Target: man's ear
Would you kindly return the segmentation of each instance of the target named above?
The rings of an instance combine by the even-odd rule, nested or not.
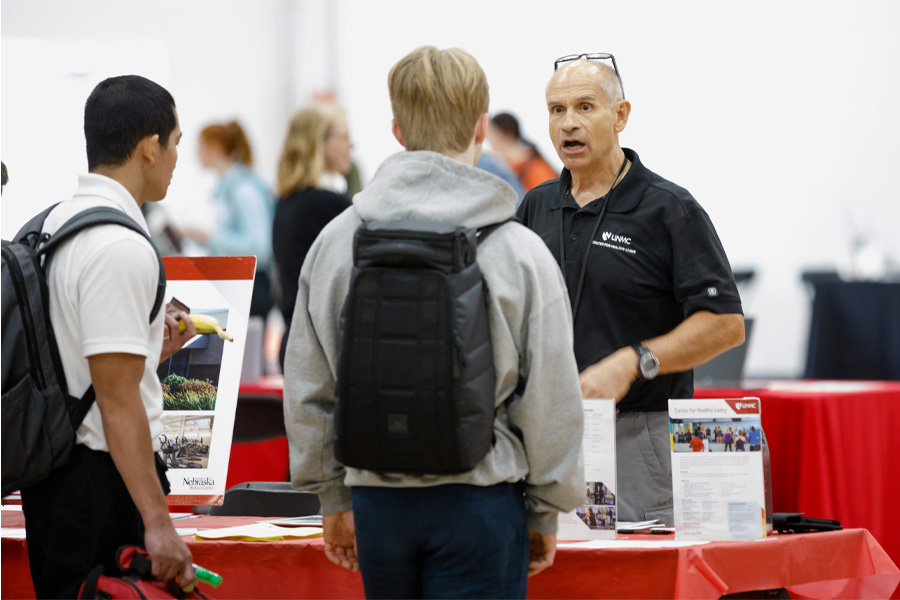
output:
[[[395,119],[392,119],[392,133],[396,140],[405,148],[405,143],[404,145],[402,133]]]
[[[483,113],[478,119],[476,123],[475,132],[475,144],[482,144],[485,140],[488,128],[489,121],[489,117],[488,113]]]
[[[159,134],[154,134],[151,136],[147,136],[140,141],[138,147],[138,153],[152,165],[155,164],[157,155],[161,148],[159,141]]]
[[[625,100],[622,100],[617,103],[615,131],[620,134],[625,129],[631,110],[631,105],[629,101]]]

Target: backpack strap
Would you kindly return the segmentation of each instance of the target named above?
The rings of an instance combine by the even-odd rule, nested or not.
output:
[[[165,269],[160,255],[147,232],[121,210],[106,206],[96,207],[78,213],[61,226],[54,234],[40,234],[43,222],[56,205],[53,205],[35,217],[17,234],[17,238],[31,236],[36,229],[40,238],[36,240],[35,247],[39,255],[44,254],[45,270],[55,250],[65,241],[86,228],[104,224],[118,224],[142,235],[149,243],[157,257],[159,274],[156,294],[149,318],[151,324],[162,308],[166,287]],[[80,399],[69,395],[69,411],[71,420],[75,429],[79,427],[95,400],[95,391],[92,384]]]
[[[492,233],[505,224],[512,221],[518,222],[518,218],[512,217],[509,219],[480,228],[476,230],[476,235],[477,243],[480,244]]]
[[[86,228],[103,224],[117,224],[128,228],[140,234],[149,242],[157,257],[159,269],[159,278],[155,300],[150,315],[150,323],[154,320],[162,306],[166,287],[165,269],[160,255],[147,232],[122,211],[114,208],[101,206],[88,209],[77,214],[60,227],[53,235],[44,235],[39,242],[38,253],[46,256],[45,261],[49,262],[51,254],[58,246],[71,237]],[[40,214],[41,222],[53,207]]]

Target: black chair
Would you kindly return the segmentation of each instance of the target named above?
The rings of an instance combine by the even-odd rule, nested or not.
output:
[[[271,517],[294,517],[316,515],[320,510],[320,503],[317,494],[309,492],[299,492],[292,489],[290,482],[246,482],[234,486],[226,490],[222,505],[211,507],[208,514],[212,516],[248,516]]]
[[[284,420],[283,403],[281,398],[268,396],[239,396],[237,404],[233,437],[233,442],[252,442],[286,436]]]

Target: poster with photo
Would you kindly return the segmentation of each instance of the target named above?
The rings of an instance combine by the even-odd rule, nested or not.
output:
[[[728,540],[748,540],[765,538],[767,525],[762,433],[759,398],[734,399],[669,400],[670,440],[672,463],[675,530],[677,539]]]
[[[616,435],[615,431],[616,417],[615,401],[610,399],[585,399],[583,403],[584,407],[584,426],[583,447],[586,483],[584,504],[571,513],[559,515],[558,539],[569,541],[579,540],[612,539],[616,537],[616,458],[615,449]]]
[[[168,500],[169,504],[216,505],[224,494],[229,460],[256,263],[255,257],[163,257],[167,280],[166,301],[189,313],[199,332],[175,354],[160,364],[157,371],[163,390],[163,432],[157,441],[159,454],[166,463],[171,490]]]

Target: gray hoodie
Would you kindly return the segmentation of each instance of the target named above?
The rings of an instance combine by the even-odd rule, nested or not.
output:
[[[370,472],[341,466],[333,455],[333,405],[340,333],[340,315],[350,283],[353,233],[362,220],[417,219],[449,222],[477,228],[508,219],[513,213],[517,198],[511,187],[496,176],[430,151],[396,153],[382,164],[371,183],[353,198],[353,204],[322,231],[309,252],[300,275],[298,296],[285,359],[284,403],[293,488],[318,492],[325,515],[352,508],[349,486],[416,487],[455,483],[483,486],[524,480],[529,528],[548,535],[557,532],[557,513],[571,511],[584,502],[584,474],[582,448],[583,414],[578,374],[573,352],[572,320],[568,297],[559,268],[542,240],[527,228],[511,223],[498,229],[478,247],[477,260],[490,289],[489,316],[496,374],[494,427],[496,443],[475,469],[461,474],[416,476]],[[504,403],[516,387],[520,376],[525,384],[521,395],[508,405]]]

